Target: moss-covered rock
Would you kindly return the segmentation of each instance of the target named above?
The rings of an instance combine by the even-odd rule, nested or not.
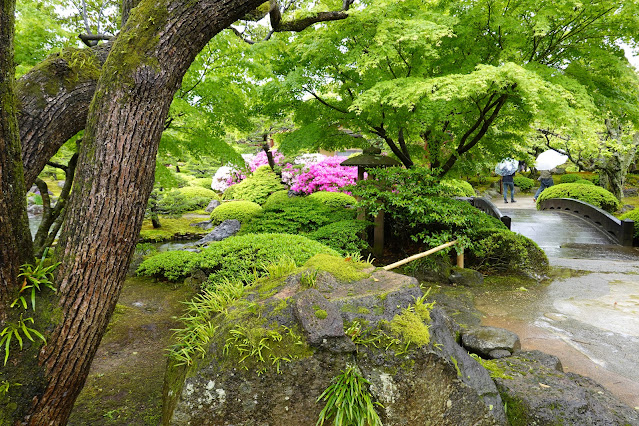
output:
[[[564,373],[554,357],[535,351],[518,353],[514,356],[493,361],[506,377],[494,377],[502,398],[508,407],[507,413],[510,424],[514,426],[543,425],[629,425],[639,424],[639,413],[621,403],[608,391],[590,379],[573,373]]]
[[[314,425],[324,404],[316,402],[338,374],[355,367],[369,383],[359,389],[381,405],[376,408],[384,425],[414,424],[415,420],[437,419],[437,424],[446,425],[472,424],[481,425],[506,424],[503,408],[489,373],[457,344],[444,314],[425,299],[416,279],[385,271],[374,271],[370,265],[357,265],[339,258],[317,256],[287,276],[275,272],[268,278],[259,279],[238,298],[209,320],[216,326],[209,336],[202,359],[187,366],[172,361],[167,371],[164,396],[164,423],[177,425],[196,424],[281,424]],[[303,277],[314,271],[312,283]],[[335,263],[347,271],[336,271]],[[328,274],[327,270],[336,273],[340,278]]]

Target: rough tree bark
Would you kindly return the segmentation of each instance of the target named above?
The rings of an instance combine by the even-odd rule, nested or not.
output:
[[[67,49],[48,58],[22,77],[16,84],[16,95],[18,99],[18,116],[24,168],[25,186],[27,190],[32,186],[36,178],[49,160],[65,142],[85,127],[87,114],[103,64],[111,47],[111,43],[107,43],[88,49]]]
[[[13,58],[13,41],[15,0],[2,0],[0,14],[0,237],[0,324],[4,323],[9,316],[9,299],[13,296],[18,284],[17,278],[19,265],[32,261],[33,255],[27,216],[20,143],[16,116],[14,83],[15,69]]]
[[[201,0],[188,2],[173,0],[143,0],[132,12],[104,65],[89,112],[66,223],[55,255],[60,262],[55,281],[59,288],[59,317],[40,354],[40,368],[44,375],[44,388],[30,387],[21,391],[18,404],[30,404],[29,414],[20,420],[33,425],[65,424],[74,402],[86,379],[91,362],[115,305],[141,225],[148,196],[152,188],[157,147],[169,106],[185,72],[196,55],[214,35],[259,4],[261,0]],[[21,371],[38,371],[37,364]]]

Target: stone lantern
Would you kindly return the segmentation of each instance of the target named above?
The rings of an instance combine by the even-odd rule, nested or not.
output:
[[[401,165],[399,161],[381,154],[381,148],[370,147],[363,150],[362,154],[349,158],[340,164],[342,166],[357,166],[358,170],[358,175],[357,180],[364,180],[364,172],[368,169],[383,167],[389,167]],[[384,238],[384,211],[380,210],[374,221],[375,226],[374,231],[373,254],[376,256],[381,256],[383,252]]]

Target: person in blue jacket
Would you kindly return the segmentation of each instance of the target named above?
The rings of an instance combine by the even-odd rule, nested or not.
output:
[[[510,189],[511,198],[511,202],[515,203],[516,202],[514,198],[515,191],[514,188],[514,180],[515,172],[511,173],[513,174],[503,176],[502,178],[503,190],[504,202],[508,204],[507,195],[507,190]]]

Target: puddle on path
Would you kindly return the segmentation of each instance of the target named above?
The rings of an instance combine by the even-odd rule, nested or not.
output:
[[[508,290],[476,294],[475,305],[485,315],[481,324],[505,328],[518,334],[524,350],[536,349],[558,356],[561,360],[565,370],[590,377],[603,385],[631,407],[639,407],[639,297],[639,277],[633,274],[595,273],[555,280],[549,285],[526,291]]]

